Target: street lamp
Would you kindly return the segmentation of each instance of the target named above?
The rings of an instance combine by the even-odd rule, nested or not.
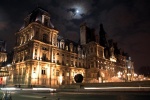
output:
[[[127,73],[127,77],[128,81],[131,81],[131,73]]]

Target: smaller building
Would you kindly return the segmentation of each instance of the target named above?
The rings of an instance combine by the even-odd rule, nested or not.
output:
[[[5,68],[7,59],[6,46],[6,42],[2,40],[0,40],[0,85],[5,85],[6,83],[7,76],[9,75],[8,69],[7,71]]]
[[[0,85],[4,85],[2,86],[7,85],[7,78],[9,75],[9,71],[6,71],[6,69],[1,69],[0,72]]]
[[[1,40],[0,41],[0,67],[5,66],[7,59],[6,46],[6,42]]]

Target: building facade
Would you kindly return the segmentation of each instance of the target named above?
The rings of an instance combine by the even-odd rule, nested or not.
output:
[[[14,48],[14,54],[11,69],[13,69],[9,76],[9,83],[16,85],[27,85],[32,86],[30,85],[53,87],[57,87],[61,85],[75,83],[74,78],[75,74],[82,74],[84,78],[82,83],[92,83],[111,82],[115,81],[112,77],[118,77],[122,80],[126,81],[127,77],[127,73],[126,60],[127,56],[125,55],[118,49],[117,44],[112,41],[114,40],[107,40],[106,34],[101,23],[100,30],[98,38],[95,34],[95,30],[87,27],[86,23],[80,25],[80,43],[76,43],[68,39],[64,39],[64,38],[58,35],[59,31],[55,29],[55,28],[51,22],[49,13],[45,10],[38,7],[29,14],[24,20],[24,24],[21,28],[16,34],[16,44]]]
[[[2,40],[0,40],[0,67],[4,66],[7,60],[6,46],[6,42]]]
[[[7,57],[6,46],[6,42],[2,40],[0,40],[0,85],[2,85],[6,84],[6,81],[8,74],[9,76],[8,69],[7,72],[4,66],[6,66]]]

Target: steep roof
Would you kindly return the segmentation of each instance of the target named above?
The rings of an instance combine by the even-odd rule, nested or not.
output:
[[[49,12],[40,7],[38,7],[32,11],[30,15],[30,19],[29,22],[32,22],[37,20],[35,19],[42,17],[42,15],[46,15],[46,16],[50,17],[50,14],[48,13]]]
[[[24,20],[25,21],[23,25],[20,30],[24,28],[29,25],[29,24],[33,22],[37,22],[43,24],[44,25],[44,23],[42,23],[42,16],[44,15],[48,18],[50,19],[46,21],[49,21],[47,23],[49,24],[45,25],[45,26],[50,28],[54,28],[54,25],[51,23],[50,18],[50,14],[48,13],[49,12],[40,7],[38,7],[34,9]]]

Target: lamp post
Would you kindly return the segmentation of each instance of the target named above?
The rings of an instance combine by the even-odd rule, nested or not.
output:
[[[131,73],[127,73],[127,80],[130,81],[131,81]]]

